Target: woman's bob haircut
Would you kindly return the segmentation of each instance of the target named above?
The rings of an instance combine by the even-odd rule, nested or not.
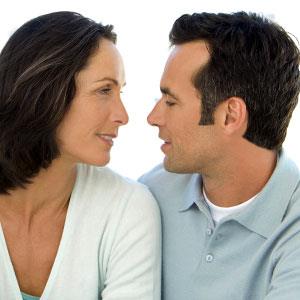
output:
[[[76,74],[85,67],[88,59],[101,43],[101,39],[105,38],[115,43],[116,36],[111,25],[104,26],[74,12],[61,11],[43,15],[29,21],[19,28],[10,38],[0,54],[0,194],[9,194],[9,190],[20,187],[24,188],[42,168],[46,169],[51,163],[60,154],[56,138],[56,129],[70,106],[76,90],[75,81]]]

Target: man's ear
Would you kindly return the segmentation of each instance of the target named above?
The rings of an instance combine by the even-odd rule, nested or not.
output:
[[[215,120],[218,119],[217,121],[221,126],[224,132],[229,135],[237,133],[243,135],[247,128],[247,123],[248,119],[247,108],[245,103],[243,99],[238,97],[230,97],[219,105],[216,111]]]

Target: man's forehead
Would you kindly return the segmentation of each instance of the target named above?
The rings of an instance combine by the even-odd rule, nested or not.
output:
[[[174,77],[176,74],[176,77],[186,76],[190,77],[209,61],[210,57],[207,44],[204,40],[198,40],[196,41],[190,42],[174,46],[170,54],[166,63],[162,79],[169,76]]]

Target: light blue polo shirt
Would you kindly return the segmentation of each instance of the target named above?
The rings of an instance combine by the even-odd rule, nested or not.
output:
[[[166,172],[161,165],[139,179],[148,186],[158,201],[161,210],[163,230],[163,280],[162,291],[164,300],[300,300],[300,174],[297,166],[281,152],[274,172],[266,185],[254,201],[241,212],[225,217],[215,226],[201,191],[202,183],[200,174],[178,174]]]

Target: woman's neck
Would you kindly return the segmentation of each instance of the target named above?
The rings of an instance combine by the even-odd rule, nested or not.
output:
[[[19,217],[24,218],[25,223],[28,223],[33,216],[47,214],[51,213],[56,214],[66,210],[68,206],[69,200],[76,178],[76,165],[74,164],[67,163],[60,159],[55,159],[48,169],[41,169],[38,175],[31,179],[32,183],[28,184],[25,189],[19,188],[11,191],[9,195],[0,195],[0,218],[5,216],[8,217]]]

